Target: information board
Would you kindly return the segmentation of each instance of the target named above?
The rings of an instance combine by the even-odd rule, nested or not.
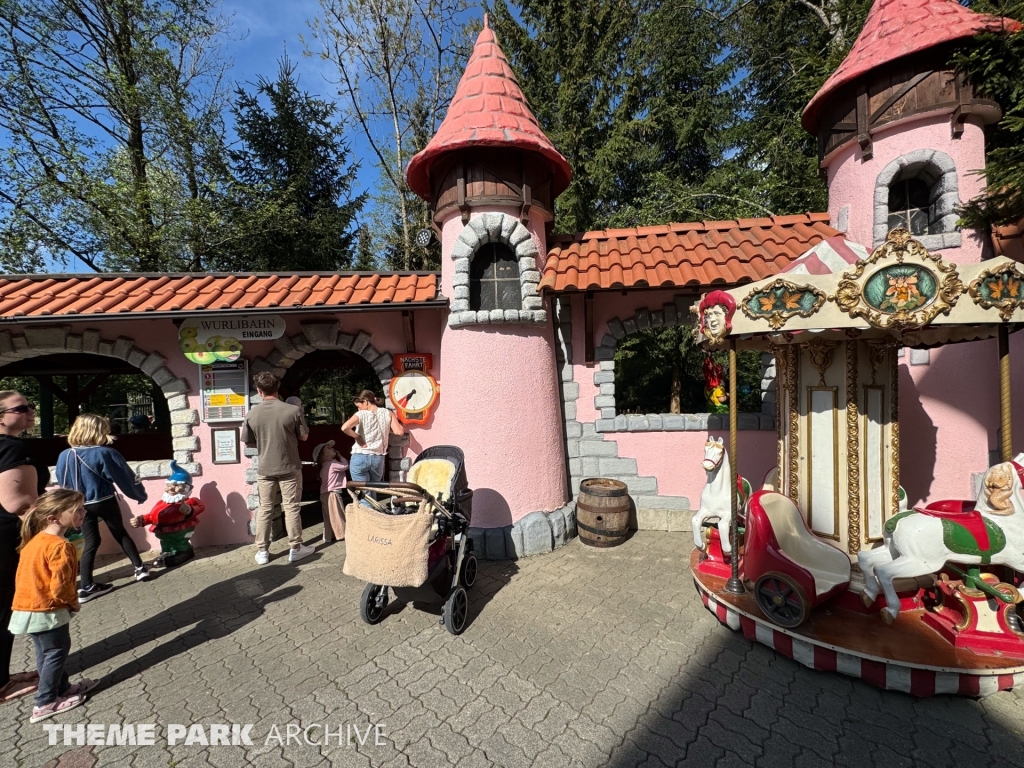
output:
[[[227,422],[238,422],[244,419],[248,410],[248,368],[246,359],[235,362],[221,362],[200,366],[201,392],[201,399],[203,411],[203,421],[208,423]]]

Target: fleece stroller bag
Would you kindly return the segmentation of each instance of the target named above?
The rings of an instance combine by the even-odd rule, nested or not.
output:
[[[421,503],[415,513],[398,515],[383,514],[364,505],[352,503],[346,509],[346,557],[342,573],[372,584],[394,587],[419,587],[427,581],[430,532],[434,519],[428,505]]]

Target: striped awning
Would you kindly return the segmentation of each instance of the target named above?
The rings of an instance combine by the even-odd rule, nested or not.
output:
[[[779,273],[798,274],[826,275],[845,271],[859,260],[867,259],[871,253],[863,246],[838,235],[825,239],[805,252]]]

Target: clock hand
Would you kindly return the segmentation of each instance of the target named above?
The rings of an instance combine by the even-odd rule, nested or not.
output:
[[[411,397],[416,394],[416,390],[413,389],[404,397],[399,400],[398,406],[404,408],[407,404]]]

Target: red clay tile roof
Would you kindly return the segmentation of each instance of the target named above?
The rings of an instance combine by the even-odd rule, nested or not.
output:
[[[376,274],[369,273],[231,274],[114,274],[12,276],[0,278],[0,320],[23,320],[28,318],[73,317],[99,318],[232,310],[258,311],[262,310],[327,309],[356,305],[374,306],[399,304],[408,305],[438,300],[438,273],[410,273]]]
[[[559,291],[641,287],[705,287],[715,285],[735,285],[755,281],[777,273],[816,244],[840,233],[830,226],[827,212],[765,218],[669,225],[598,231],[552,238],[539,288]]]
[[[876,0],[870,10],[862,30],[842,63],[806,106],[802,115],[802,126],[810,133],[816,133],[819,114],[828,96],[871,70],[908,55],[921,52],[942,44],[970,37],[984,30],[996,31],[1004,29],[1011,32],[1020,30],[1022,25],[1015,20],[977,13],[964,7],[954,0]]]
[[[554,147],[539,125],[484,15],[484,25],[443,122],[426,147],[410,161],[406,174],[409,187],[423,199],[429,200],[431,193],[429,177],[431,167],[442,155],[464,148],[485,146],[513,147],[537,153],[546,158],[554,173],[554,197],[558,196],[568,185],[573,175],[569,163]]]

